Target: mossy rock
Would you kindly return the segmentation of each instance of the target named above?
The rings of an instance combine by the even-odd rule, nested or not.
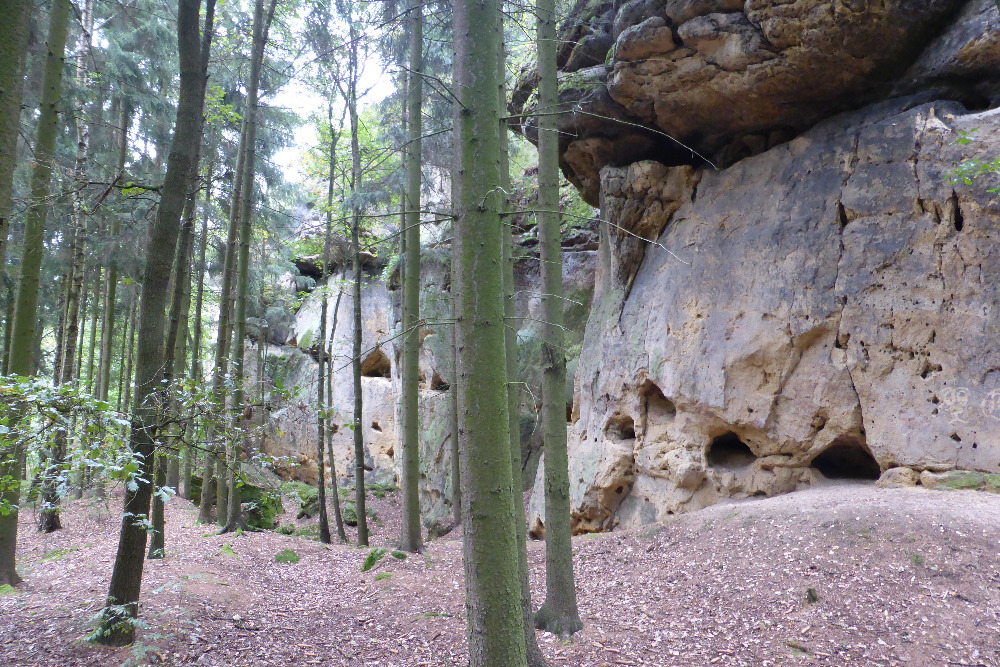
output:
[[[986,481],[986,476],[981,473],[969,471],[956,471],[947,472],[940,480],[938,486],[939,488],[951,490],[977,490],[983,487]]]
[[[319,513],[319,498],[318,489],[308,484],[298,481],[289,481],[281,484],[281,489],[284,493],[296,498],[299,506],[296,519],[311,518]]]
[[[993,493],[1000,493],[1000,474],[985,474],[985,483],[984,490]]]
[[[285,512],[281,500],[281,493],[277,490],[244,485],[241,490],[241,499],[247,514],[247,525],[252,528],[268,530],[275,528],[278,521],[277,517]]]
[[[352,503],[345,503],[342,509],[342,515],[344,523],[349,526],[356,527],[358,524],[358,517],[355,505]]]

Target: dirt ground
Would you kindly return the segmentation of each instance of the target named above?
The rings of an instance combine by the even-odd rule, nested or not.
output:
[[[643,529],[574,538],[579,605],[585,628],[569,642],[539,633],[541,648],[551,665],[764,666],[777,665],[1000,666],[1000,496],[977,492],[893,489],[853,484],[825,487],[778,497],[716,506]],[[247,665],[443,666],[467,664],[461,544],[456,533],[429,543],[426,553],[400,560],[387,556],[369,573],[360,572],[368,551],[270,532],[217,536],[212,527],[195,524],[196,508],[176,499],[168,504],[167,559],[147,562],[140,614],[146,625],[133,648],[109,649],[84,642],[106,595],[117,539],[119,506],[86,499],[68,504],[62,522],[68,528],[47,536],[34,531],[30,509],[23,512],[19,559],[26,582],[14,593],[0,595],[0,666],[149,664],[222,666]],[[388,544],[398,529],[398,499],[371,500],[381,518],[371,543]],[[536,606],[544,590],[544,543],[529,544]],[[275,555],[287,548],[301,556],[298,563],[275,563]]]

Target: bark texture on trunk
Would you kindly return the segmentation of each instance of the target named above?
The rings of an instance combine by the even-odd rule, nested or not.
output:
[[[64,55],[70,4],[68,0],[53,0],[50,12],[44,76],[34,155],[35,161],[31,182],[31,202],[26,219],[21,264],[21,273],[13,319],[8,367],[11,374],[26,376],[32,373],[31,363],[36,342],[37,310],[41,266],[52,169],[52,161],[58,128],[58,106],[60,98]],[[16,509],[0,517],[0,584],[21,582],[15,567],[18,513]],[[4,445],[0,450],[0,477],[14,480],[2,490],[5,503],[16,508],[19,501],[22,452],[19,446]]]
[[[501,113],[498,96],[497,56],[502,36],[500,9],[496,0],[459,0],[455,5],[456,62],[461,62],[459,85],[464,103],[461,115],[461,180],[458,217],[453,244],[458,257],[453,287],[458,304],[457,328],[459,395],[459,431],[463,489],[463,521],[469,651],[471,667],[522,667],[527,664],[520,590],[515,503],[511,469],[504,321],[503,284],[500,151]]]
[[[277,0],[271,0],[265,15],[263,0],[256,0],[255,9],[251,74],[248,90],[247,110],[244,121],[247,126],[246,138],[241,219],[238,254],[236,291],[234,305],[235,328],[233,342],[234,389],[232,397],[232,406],[234,414],[244,414],[245,347],[249,282],[249,253],[251,237],[254,194],[256,155],[257,114],[260,79],[266,43]],[[230,452],[228,509],[226,522],[222,532],[234,531],[243,524],[240,489],[241,481],[240,474],[243,446],[238,436],[233,440]]]
[[[534,612],[531,597],[529,571],[527,556],[527,524],[523,501],[522,456],[520,426],[520,399],[521,385],[517,383],[518,373],[518,357],[517,334],[515,326],[515,298],[513,240],[511,225],[503,224],[503,242],[504,321],[504,338],[508,384],[508,410],[512,483],[516,523],[519,573],[526,656],[529,667],[543,667],[547,665],[538,644],[534,624]],[[509,130],[503,124],[500,134],[500,180],[503,211],[510,209],[510,200],[502,193],[511,191],[509,157]],[[506,52],[502,46],[498,59],[499,99],[501,109],[505,109],[507,97],[505,79]]]
[[[400,407],[402,443],[401,452],[402,511],[402,526],[398,544],[400,549],[415,553],[423,550],[419,497],[420,465],[418,391],[420,337],[419,298],[420,274],[420,205],[421,170],[423,9],[419,2],[411,8],[407,97],[407,110],[406,191],[404,199],[405,223],[402,231],[404,240],[402,314],[402,366],[401,373],[402,395]]]
[[[4,19],[0,24],[0,278],[4,274],[6,265],[6,249],[9,230],[9,218],[14,170],[16,162],[16,149],[19,132],[25,60],[29,35],[31,0],[7,0]]]
[[[357,105],[357,90],[359,74],[358,45],[359,36],[355,23],[350,21],[350,43],[348,97],[347,101],[351,128],[352,174],[351,178],[352,202],[351,244],[353,277],[353,381],[354,395],[353,432],[355,456],[355,502],[358,525],[358,546],[368,546],[369,537],[367,523],[365,487],[365,454],[363,428],[363,404],[361,370],[362,338],[361,315],[361,294],[362,268],[360,258],[360,240],[361,208],[358,196],[361,178],[361,162],[359,136],[359,121]]]
[[[131,643],[134,638],[147,535],[140,518],[148,518],[150,508],[152,469],[155,451],[155,436],[161,416],[160,384],[164,357],[164,315],[173,254],[200,140],[201,116],[204,100],[204,87],[200,64],[202,49],[200,44],[199,15],[201,0],[179,0],[177,21],[181,82],[175,130],[159,207],[148,241],[140,307],[135,402],[129,446],[140,459],[140,473],[131,489],[127,491],[118,549],[107,600],[95,637],[100,643],[117,646]],[[215,0],[208,0],[205,25],[206,43],[210,40]]]
[[[546,572],[546,600],[535,615],[535,627],[562,636],[569,636],[582,628],[576,601],[571,538],[566,409],[566,366],[563,327],[562,257],[560,238],[558,141],[557,117],[554,113],[557,105],[555,0],[536,0],[537,46],[539,69],[539,129],[538,210],[542,288],[543,334],[542,423],[544,444]]]

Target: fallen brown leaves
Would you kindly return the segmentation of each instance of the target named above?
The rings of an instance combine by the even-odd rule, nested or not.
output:
[[[845,485],[738,504],[720,505],[637,531],[575,538],[580,610],[586,628],[570,642],[539,634],[540,645],[550,664],[591,666],[632,665],[682,666],[703,665],[1000,665],[1000,497],[987,494]],[[196,511],[189,503],[175,500],[168,504],[167,559],[147,562],[141,616],[147,626],[135,647],[113,650],[82,642],[105,595],[117,540],[117,499],[109,506],[87,499],[67,505],[63,530],[48,536],[34,532],[29,510],[23,520],[19,556],[26,582],[16,595],[0,595],[0,666],[149,664],[222,666],[259,665],[445,666],[466,664],[461,543],[454,534],[430,543],[427,552],[401,561],[387,556],[369,573],[359,572],[367,551],[268,532],[217,536],[214,527],[195,525]],[[376,528],[372,544],[390,546],[398,527],[391,495],[375,505],[385,524]],[[544,586],[544,544],[532,543],[529,548],[536,604]],[[276,563],[273,556],[289,547],[302,558],[299,563]]]

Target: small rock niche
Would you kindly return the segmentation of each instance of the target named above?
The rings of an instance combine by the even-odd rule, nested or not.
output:
[[[758,458],[749,447],[739,437],[736,433],[730,431],[713,439],[709,445],[706,454],[706,460],[709,466],[716,468],[721,468],[729,470],[736,470],[748,467]]]
[[[372,377],[391,378],[391,364],[389,359],[385,353],[380,348],[376,348],[368,356],[364,358],[361,364],[361,373],[363,377]]]
[[[865,480],[878,480],[881,474],[881,468],[865,444],[857,438],[848,436],[840,436],[829,447],[814,458],[810,465],[828,479]]]
[[[618,441],[635,440],[636,436],[634,420],[631,416],[618,413],[612,416],[607,423],[605,430],[606,437],[610,440]]]
[[[647,423],[660,423],[672,421],[676,415],[676,407],[670,400],[666,398],[662,391],[656,384],[647,379],[640,388],[640,393],[643,399],[643,410]]]

